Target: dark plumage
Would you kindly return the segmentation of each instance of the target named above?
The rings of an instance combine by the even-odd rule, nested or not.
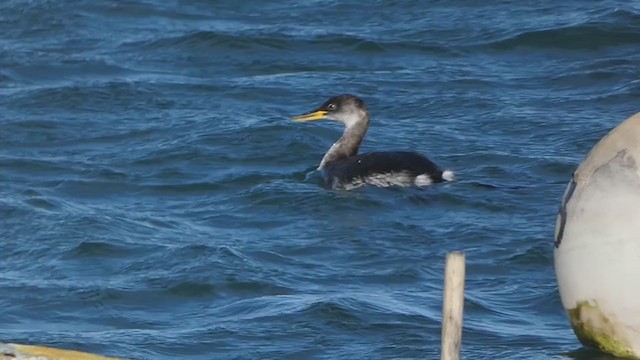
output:
[[[321,107],[313,111],[294,118],[294,121],[304,121],[317,120],[325,118],[338,121],[346,125],[342,136],[328,151],[323,158],[318,169],[322,171],[326,184],[333,188],[344,188],[349,189],[367,185],[371,185],[384,187],[391,186],[425,186],[453,179],[453,172],[440,169],[435,163],[423,156],[414,152],[395,151],[391,152],[374,152],[357,155],[358,150],[368,128],[369,122],[369,114],[363,101],[357,97],[348,94],[334,97],[325,102]]]
[[[420,154],[412,152],[393,151],[395,152],[375,152],[360,154],[326,165],[324,170],[326,179],[332,187],[334,182],[345,184],[361,183],[381,186],[382,182],[397,183],[389,185],[408,186],[415,185],[415,178],[421,175],[428,175],[431,183],[438,183],[443,182],[442,172],[436,164]]]

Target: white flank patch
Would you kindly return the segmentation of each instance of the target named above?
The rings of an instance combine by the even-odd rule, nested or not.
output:
[[[442,176],[443,180],[447,181],[451,181],[454,180],[455,176],[454,177],[454,172],[450,170],[445,170],[444,172],[443,170]]]
[[[413,183],[413,179],[411,175],[407,172],[398,172],[396,173],[385,173],[373,174],[368,176],[363,180],[368,184],[381,187],[398,186],[409,186]]]
[[[432,184],[433,182],[429,175],[425,174],[421,174],[416,177],[414,181],[415,185],[420,187],[423,186],[427,186]]]
[[[351,190],[368,184],[369,185],[380,187],[389,187],[393,186],[408,187],[414,185],[420,187],[428,186],[433,184],[433,179],[427,174],[423,174],[419,175],[414,178],[409,172],[401,171],[403,172],[387,173],[381,173],[373,174],[363,177],[357,177],[353,179],[348,183],[343,183],[336,177],[334,178],[333,189],[342,188],[346,190]],[[454,172],[447,170],[442,173],[442,178],[446,181],[452,181],[454,178]]]

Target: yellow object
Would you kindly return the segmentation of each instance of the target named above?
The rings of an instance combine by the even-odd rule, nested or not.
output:
[[[0,360],[120,360],[112,357],[105,357],[93,354],[70,350],[65,350],[40,346],[13,344],[0,343]]]
[[[293,118],[293,121],[297,122],[301,122],[315,120],[319,120],[324,118],[327,113],[327,111],[322,110],[318,110],[310,113],[304,114]]]

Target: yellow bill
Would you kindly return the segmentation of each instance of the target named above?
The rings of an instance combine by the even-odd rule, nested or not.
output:
[[[297,116],[292,119],[295,122],[304,122],[314,120],[319,120],[324,118],[327,113],[327,111],[322,110],[318,110],[309,113]]]

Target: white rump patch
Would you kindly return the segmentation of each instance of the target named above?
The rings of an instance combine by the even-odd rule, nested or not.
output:
[[[416,177],[414,181],[415,185],[420,187],[423,186],[427,186],[432,184],[433,182],[430,176],[426,174],[421,174]]]
[[[448,181],[450,181],[454,180],[455,176],[453,171],[449,170],[445,170],[444,172],[443,170],[442,176],[443,180]]]

